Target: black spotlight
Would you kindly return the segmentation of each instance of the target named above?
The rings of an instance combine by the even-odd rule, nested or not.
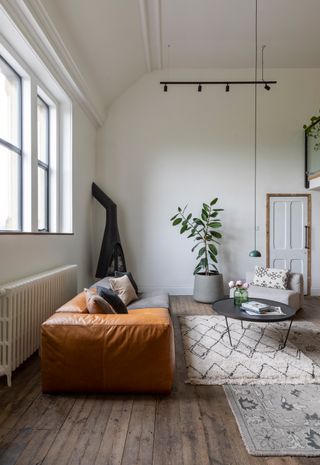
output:
[[[164,92],[167,92],[168,88],[167,84],[165,84],[164,87],[163,91],[164,89]]]
[[[267,84],[269,83],[265,83],[265,84],[264,88],[268,91],[272,88]]]
[[[198,92],[201,92],[202,91],[202,87],[200,83],[199,82],[198,88]]]
[[[230,87],[228,83],[226,86],[226,87],[225,91],[228,92],[230,91]]]

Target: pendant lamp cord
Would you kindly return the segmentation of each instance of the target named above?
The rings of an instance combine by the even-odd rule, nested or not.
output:
[[[257,234],[256,228],[257,224],[257,203],[256,199],[257,189],[257,175],[256,177],[257,171],[257,84],[255,83],[254,88],[254,250],[257,250],[256,238]],[[257,70],[258,48],[258,0],[255,0],[255,82],[257,82]]]

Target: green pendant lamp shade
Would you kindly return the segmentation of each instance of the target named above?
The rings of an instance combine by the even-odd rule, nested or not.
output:
[[[249,254],[250,257],[255,257],[253,258],[260,257],[261,257],[261,255],[260,251],[256,250],[252,250]]]
[[[257,211],[256,204],[257,171],[256,167],[257,165],[257,83],[256,85],[257,77],[257,35],[258,13],[258,9],[257,0],[255,2],[255,75],[254,98],[254,249],[249,254],[249,256],[254,258],[261,257],[261,253],[257,250],[256,243],[257,230],[256,211]]]

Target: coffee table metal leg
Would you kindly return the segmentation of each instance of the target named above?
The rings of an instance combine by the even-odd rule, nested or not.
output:
[[[243,329],[243,321],[241,319],[241,329]]]
[[[286,345],[289,335],[293,321],[294,317],[290,320],[290,322],[289,327],[286,335],[284,343],[279,345],[279,350],[283,350],[286,346]]]
[[[227,318],[225,315],[225,320],[228,333],[229,338],[230,346],[232,346],[231,335],[230,336],[230,331]]]

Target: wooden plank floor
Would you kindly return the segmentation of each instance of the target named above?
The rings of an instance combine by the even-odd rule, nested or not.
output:
[[[320,458],[292,457],[254,457],[247,454],[223,390],[221,386],[194,386],[185,384],[185,365],[177,315],[211,314],[210,305],[196,304],[191,297],[171,297],[171,304],[174,321],[176,346],[176,377],[173,391],[170,396],[118,395],[45,395],[41,394],[39,360],[37,355],[33,356],[14,373],[12,389],[5,386],[5,377],[0,377],[0,465],[212,465],[320,465]],[[304,310],[299,313],[299,318],[311,320],[320,326],[320,298],[308,298]]]

